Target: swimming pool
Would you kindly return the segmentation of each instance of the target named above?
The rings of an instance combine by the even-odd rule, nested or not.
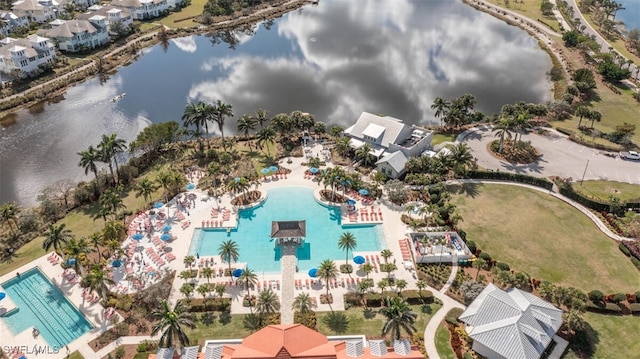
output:
[[[2,284],[7,294],[17,306],[18,310],[12,312],[1,318],[8,326],[14,335],[20,333],[33,327],[37,328],[47,343],[53,347],[61,348],[70,343],[93,328],[87,320],[73,305],[55,285],[43,274],[39,268],[33,268]]]
[[[272,221],[306,220],[306,237],[302,245],[297,248],[297,260],[299,271],[305,271],[317,266],[323,259],[345,260],[345,252],[337,246],[340,235],[346,232],[353,233],[357,241],[356,251],[379,251],[384,248],[384,237],[380,225],[367,225],[342,227],[339,208],[329,208],[321,205],[314,200],[312,188],[302,187],[279,187],[268,191],[267,200],[257,207],[240,211],[238,227],[227,233],[225,229],[195,229],[189,251],[190,255],[210,256],[217,255],[219,246],[222,242],[231,239],[237,243],[239,252],[239,262],[246,262],[248,267],[257,272],[273,273],[281,270],[280,262],[281,254],[280,247],[276,247],[270,236]]]

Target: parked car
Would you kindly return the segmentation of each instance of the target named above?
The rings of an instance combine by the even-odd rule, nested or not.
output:
[[[622,159],[629,160],[635,160],[640,161],[640,153],[639,153],[635,151],[629,151],[627,152],[620,152],[620,154],[619,154]]]

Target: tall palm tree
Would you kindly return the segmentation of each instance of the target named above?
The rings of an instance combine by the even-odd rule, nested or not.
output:
[[[18,218],[19,209],[15,202],[8,202],[4,203],[0,206],[0,219],[4,225],[4,223],[8,224],[13,233],[17,232],[18,227],[16,222]]]
[[[435,102],[431,105],[431,109],[436,111],[435,112],[435,117],[440,119],[440,124],[442,127],[443,123],[443,119],[446,115],[447,111],[450,106],[450,102],[446,100],[441,97],[437,97],[434,101]]]
[[[248,268],[245,268],[242,273],[238,279],[240,282],[244,284],[245,288],[247,291],[248,296],[250,297],[250,289],[251,287],[256,285],[258,280],[258,277],[256,273],[252,270]]]
[[[465,173],[466,171],[473,163],[474,158],[472,154],[470,149],[466,143],[461,142],[453,146],[450,153],[451,161],[455,173],[460,174]]]
[[[585,106],[578,106],[575,111],[574,114],[575,116],[579,117],[579,122],[577,126],[579,129],[581,125],[581,123],[584,117],[588,117],[590,112],[589,108]]]
[[[109,189],[102,194],[99,199],[99,203],[100,207],[106,209],[106,212],[113,215],[115,219],[119,210],[123,210],[127,208],[126,207],[122,199],[113,191]]]
[[[256,303],[256,310],[258,314],[259,318],[260,324],[262,324],[265,318],[269,315],[277,313],[280,309],[280,303],[277,294],[273,292],[271,288],[266,289],[268,290],[263,290],[258,296]]]
[[[231,263],[236,261],[239,257],[239,253],[237,243],[232,240],[228,240],[221,243],[218,249],[218,253],[220,256],[223,262],[228,262],[229,275],[232,277],[231,268]]]
[[[265,146],[267,149],[267,154],[269,158],[270,156],[269,145],[274,145],[276,137],[276,133],[271,126],[267,126],[258,131],[257,136],[257,144],[261,147]]]
[[[210,110],[207,106],[207,104],[201,101],[197,102],[191,102],[186,105],[181,118],[183,122],[183,126],[187,128],[191,126],[196,126],[196,133],[201,133],[201,127],[205,126],[208,133],[207,118],[207,114]]]
[[[89,288],[100,296],[105,303],[107,300],[107,293],[109,293],[109,286],[114,285],[114,281],[109,277],[107,271],[99,264],[94,264],[88,274],[85,276],[85,280]]]
[[[100,249],[100,246],[104,244],[104,239],[102,233],[98,231],[96,231],[88,235],[87,239],[96,250],[98,254],[98,258],[101,258],[102,256]]]
[[[591,129],[595,128],[594,127],[594,122],[600,122],[602,118],[602,114],[598,111],[592,110],[594,111],[590,111],[588,118],[591,122]]]
[[[330,258],[322,261],[318,268],[317,273],[317,277],[326,282],[326,294],[328,298],[329,293],[330,281],[336,280],[338,276],[339,271],[334,262]]]
[[[355,153],[357,158],[363,161],[363,165],[366,167],[370,164],[373,157],[370,153],[372,150],[372,146],[368,143],[364,143],[360,148],[356,149]]]
[[[345,265],[349,265],[349,251],[355,249],[357,245],[357,241],[354,234],[350,232],[346,232],[341,235],[339,239],[338,246],[341,249],[345,250],[346,254]]]
[[[114,134],[108,135],[103,134],[100,142],[97,147],[100,154],[100,161],[108,164],[113,182],[113,183],[117,183],[116,177],[113,170],[112,161],[114,161],[116,166],[116,170],[118,170],[117,153],[124,151],[126,148],[126,142],[122,139],[117,139],[117,134],[113,133]]]
[[[291,309],[300,313],[307,313],[312,311],[315,306],[315,304],[309,294],[310,293],[302,292],[295,297],[292,305]]]
[[[264,124],[269,120],[267,116],[268,116],[268,114],[266,110],[262,109],[258,109],[254,114],[252,117],[254,117],[259,124],[261,129],[264,128]]]
[[[380,255],[382,256],[386,264],[387,262],[388,264],[388,259],[392,257],[393,256],[393,252],[390,251],[392,250],[387,249],[383,249],[385,250],[382,250]]]
[[[159,320],[153,325],[151,335],[155,335],[162,331],[159,343],[159,347],[164,348],[174,347],[173,342],[174,338],[177,338],[181,345],[184,347],[189,345],[189,338],[182,327],[195,328],[195,324],[193,320],[193,316],[179,300],[171,310],[167,301],[163,300],[160,305],[160,308],[152,313],[152,318]]]
[[[101,156],[100,152],[91,145],[90,145],[88,149],[77,153],[81,158],[78,165],[84,169],[85,176],[90,172],[94,173],[95,178],[95,185],[96,193],[100,192],[99,191],[99,184],[98,173],[97,162],[100,161]]]
[[[152,195],[159,188],[148,178],[143,178],[139,181],[138,181],[135,187],[135,196],[138,197],[142,196],[147,204],[149,203]]]
[[[410,338],[416,331],[414,324],[418,314],[413,313],[410,307],[405,300],[399,297],[392,298],[388,297],[385,300],[385,306],[379,311],[386,317],[386,321],[382,329],[382,337],[390,334],[392,339],[401,340],[402,331],[405,331]]]
[[[50,224],[48,230],[44,233],[45,239],[42,246],[45,251],[48,251],[52,246],[57,253],[62,254],[63,243],[64,244],[74,237],[74,236],[70,230],[65,228],[66,224],[63,223],[57,226],[54,224]]]
[[[79,239],[71,238],[64,244],[63,251],[70,258],[76,259],[73,265],[76,273],[83,275],[84,269],[82,263],[87,261],[87,256],[93,249],[89,247],[89,243],[86,238],[83,237]]]
[[[124,239],[126,233],[126,229],[124,225],[120,222],[116,221],[109,221],[105,223],[102,233],[103,240],[107,242],[111,241],[115,241],[119,242]]]
[[[493,127],[493,132],[495,133],[495,137],[499,137],[500,140],[499,145],[498,153],[502,153],[503,146],[505,137],[510,139],[512,135],[511,136],[512,125],[511,121],[507,118],[501,118],[499,122]]]
[[[350,138],[348,137],[339,137],[335,142],[335,148],[338,153],[342,156],[347,156],[349,153],[351,149],[350,144]]]
[[[208,285],[210,283],[210,279],[213,275],[213,269],[210,267],[206,267],[202,269],[202,274],[207,280]]]
[[[157,176],[156,181],[161,188],[163,188],[165,200],[165,203],[169,201],[170,189],[172,188],[173,184],[173,177],[171,173],[172,172],[160,172]]]
[[[227,117],[233,117],[232,105],[223,102],[218,99],[214,106],[214,110],[212,114],[212,120],[216,122],[218,126],[221,135],[223,148],[226,153],[226,145],[224,135],[224,124]]]
[[[487,261],[481,258],[477,258],[474,262],[473,265],[477,270],[476,275],[474,280],[478,281],[477,280],[480,270],[484,270],[487,269],[488,265]]]
[[[249,133],[255,129],[259,121],[254,117],[244,114],[239,120],[238,118],[238,123],[237,128],[239,132],[243,133],[248,144],[251,151],[251,142],[248,138]]]
[[[279,137],[281,141],[287,133],[291,132],[292,123],[291,119],[289,115],[285,113],[279,113],[272,118],[270,122],[270,126],[279,133]]]

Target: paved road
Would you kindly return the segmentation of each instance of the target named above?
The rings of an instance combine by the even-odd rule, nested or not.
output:
[[[484,168],[509,172],[525,174],[538,177],[558,176],[563,177],[571,177],[575,180],[581,180],[586,166],[585,180],[604,179],[629,183],[640,184],[640,162],[627,161],[616,158],[605,156],[597,150],[580,145],[555,132],[551,135],[524,134],[523,141],[530,141],[543,156],[538,162],[531,164],[513,164],[497,158],[490,154],[487,148],[490,142],[495,140],[494,134],[489,127],[483,126],[468,134],[462,141],[468,144],[478,161],[478,165]]]

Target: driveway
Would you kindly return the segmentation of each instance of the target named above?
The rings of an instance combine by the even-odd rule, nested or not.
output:
[[[529,141],[542,154],[541,159],[535,163],[529,164],[513,164],[497,158],[490,154],[487,148],[490,142],[495,140],[494,134],[489,127],[480,127],[470,133],[461,141],[468,144],[478,161],[478,165],[484,168],[508,172],[524,174],[539,177],[548,177],[552,176],[571,177],[576,181],[580,180],[585,172],[584,180],[604,179],[629,183],[640,184],[640,161],[636,162],[623,160],[602,155],[600,151],[580,145],[571,141],[564,136],[553,132],[549,135],[525,134],[522,140]]]

